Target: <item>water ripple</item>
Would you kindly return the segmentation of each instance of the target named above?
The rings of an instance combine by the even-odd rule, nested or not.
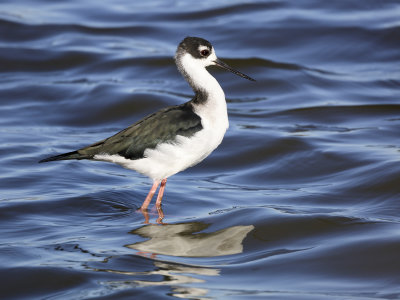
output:
[[[25,0],[21,2],[5,1],[0,6],[0,137],[0,178],[1,274],[0,294],[6,299],[41,298],[51,299],[126,298],[240,299],[259,298],[294,299],[399,299],[399,191],[400,173],[399,152],[400,108],[398,98],[399,78],[399,3],[393,0],[379,1],[222,1],[183,2],[179,1],[65,1]],[[209,68],[225,91],[230,119],[230,127],[221,146],[202,163],[169,179],[163,206],[164,225],[157,224],[158,212],[152,208],[147,217],[137,210],[152,185],[148,179],[112,164],[87,161],[78,161],[37,164],[46,155],[71,151],[107,137],[160,108],[189,101],[193,93],[174,65],[173,56],[178,42],[190,34],[211,40],[220,59],[258,80],[253,83],[216,68]]]

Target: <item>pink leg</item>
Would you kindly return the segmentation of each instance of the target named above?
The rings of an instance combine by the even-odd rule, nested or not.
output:
[[[161,206],[159,207],[157,207],[158,215],[158,219],[157,217],[156,223],[161,224],[166,224],[162,222],[163,218],[164,218],[164,214],[162,209]]]
[[[149,224],[149,214],[147,210],[148,209],[140,209],[140,211],[143,215],[145,220],[144,219],[144,224]]]
[[[159,191],[156,202],[156,206],[157,208],[161,207],[161,205],[162,199],[166,184],[167,180],[167,178],[164,178],[161,182],[160,190]]]
[[[159,181],[154,181],[153,185],[149,192],[140,209],[141,211],[146,210],[150,203],[153,196],[154,195],[159,184]],[[158,199],[157,200],[158,202]]]

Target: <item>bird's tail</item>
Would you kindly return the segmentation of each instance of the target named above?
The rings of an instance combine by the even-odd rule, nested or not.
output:
[[[92,158],[85,155],[81,154],[77,151],[72,151],[74,152],[70,152],[54,156],[43,159],[38,162],[40,163],[47,162],[51,161],[64,160],[78,159],[77,160],[84,159],[88,159]]]

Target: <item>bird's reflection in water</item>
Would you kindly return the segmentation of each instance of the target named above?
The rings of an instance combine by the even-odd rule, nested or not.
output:
[[[254,227],[253,225],[242,225],[230,227],[213,232],[201,232],[210,226],[201,222],[190,222],[192,223],[170,224],[164,224],[164,226],[159,226],[154,224],[146,225],[130,232],[144,238],[148,238],[148,240],[132,244],[126,246],[132,249],[139,250],[138,254],[146,256],[153,256],[157,254],[184,257],[211,257],[236,254],[243,252],[243,246],[242,242],[247,235]]]
[[[126,247],[137,250],[137,254],[154,260],[154,264],[158,268],[147,275],[163,275],[163,281],[157,281],[135,280],[134,283],[139,286],[155,286],[166,285],[171,286],[174,297],[189,299],[210,299],[207,297],[208,289],[197,287],[192,287],[188,285],[192,284],[205,283],[204,279],[196,278],[196,275],[207,276],[218,276],[220,272],[219,269],[204,267],[162,262],[157,260],[157,255],[166,255],[180,257],[212,257],[237,254],[243,252],[243,241],[249,232],[255,229],[253,225],[242,226],[242,225],[230,227],[212,232],[204,232],[210,225],[200,222],[188,222],[190,223],[172,224],[165,224],[161,226],[154,224],[143,226],[130,232],[148,240],[128,245]]]
[[[97,271],[108,272],[127,276],[128,279],[102,282],[111,290],[120,290],[153,286],[166,286],[170,287],[172,295],[178,298],[191,299],[212,299],[207,296],[209,290],[200,285],[207,283],[206,276],[219,276],[220,269],[201,266],[196,258],[213,257],[243,253],[243,241],[254,228],[251,224],[246,226],[240,225],[221,229],[213,232],[209,230],[210,225],[202,222],[191,222],[187,223],[159,225],[155,224],[145,225],[130,232],[132,234],[148,240],[126,245],[128,248],[136,250],[136,254],[151,259],[151,270],[139,270],[135,268],[131,270],[121,270],[118,256],[113,256],[101,263],[107,263],[108,268],[96,268]],[[173,257],[185,257],[194,261],[190,263],[173,262]],[[128,255],[124,259],[128,258],[131,263],[137,261]],[[164,257],[160,260],[157,255],[169,255],[169,259]]]

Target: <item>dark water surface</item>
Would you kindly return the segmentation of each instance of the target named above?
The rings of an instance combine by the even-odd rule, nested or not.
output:
[[[55,1],[3,0],[0,5],[0,294],[2,299],[356,299],[400,299],[400,5],[399,1],[143,1]],[[220,70],[211,70],[225,90],[230,116],[230,128],[221,146],[204,162],[169,179],[164,200],[165,225],[156,225],[157,213],[151,210],[148,226],[138,210],[152,183],[139,174],[108,163],[85,161],[75,161],[38,164],[39,160],[49,155],[71,151],[109,136],[159,108],[184,102],[191,98],[192,92],[176,69],[172,58],[178,43],[187,35],[201,36],[212,42],[219,58],[258,80],[254,83]]]

